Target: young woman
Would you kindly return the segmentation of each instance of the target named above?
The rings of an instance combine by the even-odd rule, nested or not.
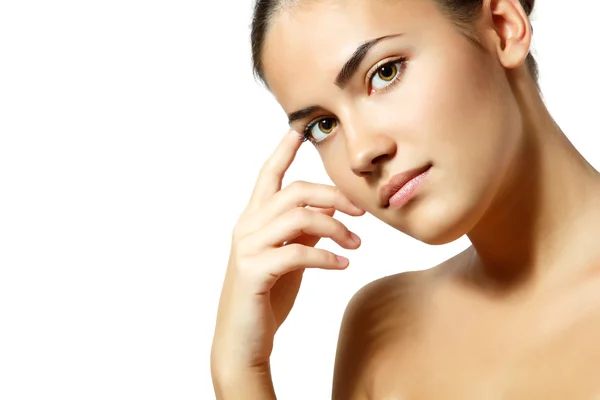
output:
[[[532,31],[529,20],[534,0],[259,0],[254,11],[252,43],[255,70],[287,113],[292,127],[261,171],[250,201],[234,229],[230,259],[221,298],[211,357],[214,386],[219,399],[275,399],[269,363],[275,333],[291,310],[305,268],[345,269],[349,261],[314,247],[320,237],[329,237],[346,249],[356,249],[361,241],[333,216],[335,210],[354,216],[369,214],[427,244],[445,244],[467,234],[473,246],[433,269],[387,276],[363,287],[348,304],[340,331],[333,381],[333,399],[599,399],[600,391],[600,175],[575,149],[549,114],[539,94],[536,63],[529,53]],[[298,135],[314,144],[335,187],[299,182],[281,189],[282,178],[301,142]]]

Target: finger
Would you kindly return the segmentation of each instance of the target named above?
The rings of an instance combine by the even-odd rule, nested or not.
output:
[[[290,244],[292,245],[276,248],[264,254],[268,256],[264,263],[260,264],[264,271],[272,276],[279,277],[296,270],[308,268],[327,269],[344,269],[349,265],[349,261],[345,257],[339,256],[327,250],[304,246],[299,244]]]
[[[355,240],[346,226],[339,221],[327,215],[302,208],[296,208],[280,216],[269,223],[246,238],[243,244],[244,248],[249,249],[254,252],[259,252],[267,248],[280,246],[286,242],[296,239],[302,235],[306,235],[330,238],[344,248],[353,249],[358,248],[360,244],[360,240]]]
[[[237,273],[242,275],[242,279],[236,281],[242,283],[236,290],[237,293],[248,290],[252,291],[256,294],[263,294],[271,290],[281,277],[295,271],[301,271],[307,268],[313,268],[334,270],[345,269],[349,264],[349,260],[326,250],[309,247],[298,244],[291,244],[291,245],[273,249],[262,253],[256,257],[248,258],[244,264],[238,264]]]
[[[266,223],[262,223],[262,219],[254,215],[245,217],[243,224],[238,223],[234,228],[233,233],[233,237],[238,238],[242,238],[252,234],[263,227]],[[306,209],[311,211],[330,216],[331,217],[333,216],[336,210],[333,208],[322,208],[307,206]],[[313,245],[317,243],[320,238],[316,238]],[[308,241],[305,245],[310,245]],[[299,241],[297,243],[305,243]],[[270,221],[266,221],[267,224]],[[294,243],[297,240],[293,240]]]
[[[286,242],[286,246],[293,243],[301,244],[306,246],[313,247],[320,241],[321,237],[307,234],[302,234],[296,238]],[[335,213],[335,208],[315,208],[310,206],[305,209],[332,217]]]
[[[271,221],[288,211],[295,208],[309,206],[321,209],[328,209],[332,208],[352,216],[360,216],[364,215],[366,211],[353,204],[336,186],[302,181],[296,181],[287,187],[277,192],[258,209],[248,213],[244,221],[244,231],[247,235],[260,229]]]
[[[277,192],[269,199],[265,203],[263,209],[257,217],[261,220],[258,224],[263,224],[296,207],[310,206],[320,208],[333,208],[346,214],[353,216],[360,216],[365,214],[365,211],[352,203],[337,187],[330,185],[313,183],[301,181],[296,181],[285,188]]]
[[[302,142],[297,132],[290,130],[284,136],[275,150],[263,165],[260,171],[249,202],[249,208],[254,209],[263,203],[281,189],[282,181],[285,173],[293,161]]]

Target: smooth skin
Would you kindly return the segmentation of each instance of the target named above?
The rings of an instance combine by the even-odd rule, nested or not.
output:
[[[300,0],[277,14],[266,38],[263,63],[268,86],[288,116],[305,107],[317,106],[311,114],[291,124],[299,133],[310,121],[327,119],[317,150],[336,189],[336,205],[316,193],[325,188],[307,185],[283,206],[273,206],[294,191],[279,190],[282,175],[293,159],[293,146],[281,151],[279,169],[271,167],[270,190],[258,190],[264,208],[253,202],[238,233],[263,232],[258,236],[243,243],[236,235],[221,301],[213,351],[213,376],[219,398],[275,398],[268,363],[274,333],[287,315],[299,288],[299,272],[306,266],[333,268],[335,255],[320,251],[321,262],[297,261],[301,265],[290,267],[284,243],[302,233],[297,208],[307,205],[350,213],[349,204],[354,204],[393,227],[427,244],[444,244],[468,234],[472,247],[431,270],[390,275],[365,286],[352,298],[344,314],[337,348],[332,397],[336,399],[512,399],[600,399],[600,204],[600,174],[577,151],[551,117],[524,62],[531,44],[531,26],[518,0],[484,0],[483,11],[475,26],[482,47],[475,47],[430,0]],[[378,190],[393,174],[431,163],[430,173],[412,201],[399,210],[380,206]],[[374,44],[346,86],[334,82],[341,68],[358,46],[374,38],[402,33]],[[407,59],[392,86],[382,76],[369,81],[369,73],[401,57]],[[315,236],[296,250],[305,258],[320,235],[334,235],[323,217],[321,226],[305,234]],[[350,249],[349,232],[337,224],[337,244]],[[285,211],[277,216],[286,222],[268,224],[263,215],[272,208]],[[291,281],[289,288],[276,293],[273,282]],[[271,288],[270,301],[263,295]]]

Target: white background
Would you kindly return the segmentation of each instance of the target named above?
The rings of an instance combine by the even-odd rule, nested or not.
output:
[[[64,1],[3,1],[0,6],[0,399],[214,399],[209,370],[209,355],[219,294],[228,255],[230,234],[252,188],[257,171],[287,128],[285,117],[273,98],[252,79],[249,50],[250,1],[197,0],[143,1],[126,0]],[[339,217],[364,239],[360,251],[346,251],[326,240],[321,246],[352,258],[348,271],[309,271],[294,310],[277,337],[272,361],[274,382],[280,399],[328,399],[339,322],[347,301],[356,290],[373,279],[405,270],[427,268],[467,246],[465,239],[447,246],[429,247],[412,240],[370,216],[355,219]],[[599,169],[600,165],[598,47],[597,18],[600,7],[594,0],[570,1],[542,0],[533,16],[535,53],[541,68],[541,83],[549,109],[580,151]],[[304,145],[285,182],[299,179],[329,183],[313,147]]]

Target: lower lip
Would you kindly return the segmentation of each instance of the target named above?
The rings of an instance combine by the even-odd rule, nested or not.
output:
[[[417,190],[429,173],[430,168],[424,172],[409,181],[401,188],[394,194],[390,197],[389,202],[389,208],[400,208],[413,198]]]

